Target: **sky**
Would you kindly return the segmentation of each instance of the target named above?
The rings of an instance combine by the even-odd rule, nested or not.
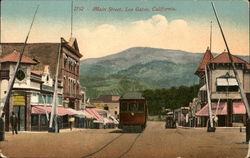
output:
[[[132,47],[148,47],[181,50],[196,53],[203,53],[209,45],[210,31],[210,24],[212,20],[212,52],[221,53],[226,49],[214,15],[210,1],[206,0],[73,0],[73,37],[77,38],[80,51],[83,55],[83,59],[90,58],[98,58],[116,53]],[[1,6],[1,42],[24,42],[34,13],[38,4],[39,8],[28,42],[59,42],[60,37],[64,37],[66,40],[70,38],[71,32],[71,0],[3,0]],[[249,55],[249,8],[247,0],[216,0],[214,3],[228,43],[231,53],[237,55]]]

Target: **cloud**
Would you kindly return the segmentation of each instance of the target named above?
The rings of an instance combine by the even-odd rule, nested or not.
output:
[[[74,36],[77,38],[80,49],[84,56],[84,58],[100,57],[116,53],[131,47],[150,47],[183,50],[193,52],[204,52],[209,45],[210,23],[205,24],[200,21],[190,23],[184,19],[176,19],[169,21],[164,15],[157,14],[148,19],[129,22],[125,25],[122,26],[118,24],[103,24],[93,28],[83,27],[74,30]],[[36,23],[32,32],[30,39],[31,42],[58,42],[61,36],[67,38],[70,33],[70,28],[62,24],[54,24],[48,21],[41,21]],[[248,30],[233,29],[229,26],[224,28],[225,33],[232,53],[235,54],[248,55],[249,46],[248,41]],[[11,41],[18,41],[20,38],[22,42],[26,34],[22,34],[24,26],[16,29],[16,25],[12,24],[8,29],[4,28],[4,40]],[[212,47],[214,52],[222,52],[225,48],[225,46],[218,28],[214,26],[213,35],[213,42]]]

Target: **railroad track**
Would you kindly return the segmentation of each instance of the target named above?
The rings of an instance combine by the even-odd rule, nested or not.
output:
[[[93,156],[101,151],[102,151],[107,147],[117,140],[125,134],[123,133],[117,136],[113,139],[109,141],[109,142],[105,144],[97,150],[93,152],[82,157],[80,158],[88,158],[92,156]],[[121,158],[127,154],[133,147],[138,139],[142,133],[138,133],[137,135],[129,146],[127,150],[119,155],[117,158]]]

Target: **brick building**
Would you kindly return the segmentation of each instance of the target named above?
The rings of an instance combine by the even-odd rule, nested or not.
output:
[[[56,70],[56,63],[57,59],[58,51],[61,50],[60,57],[60,64],[58,80],[62,83],[63,91],[63,106],[79,110],[80,106],[80,102],[81,98],[80,91],[80,59],[82,56],[79,49],[76,38],[70,38],[68,42],[63,38],[61,38],[61,42],[55,43],[28,43],[25,48],[24,55],[30,58],[37,63],[36,65],[32,65],[31,69],[37,71],[42,71],[47,64],[50,68],[49,70],[52,78],[54,79]],[[21,52],[23,47],[23,43],[1,43],[0,52],[0,58],[6,55],[11,53],[15,50]]]

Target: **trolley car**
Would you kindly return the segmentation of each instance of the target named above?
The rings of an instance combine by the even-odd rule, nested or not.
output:
[[[119,127],[125,132],[142,132],[145,127],[146,127],[147,117],[148,110],[147,109],[147,104],[145,99],[140,92],[130,92],[125,94],[120,98],[120,104]]]

